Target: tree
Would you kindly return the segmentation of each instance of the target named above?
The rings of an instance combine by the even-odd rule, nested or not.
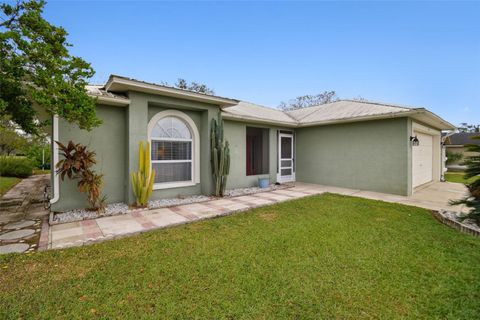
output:
[[[18,1],[15,5],[5,3],[0,5],[0,116],[7,115],[26,133],[38,133],[40,128],[44,123],[39,122],[33,105],[43,108],[50,115],[56,114],[70,122],[78,124],[80,128],[89,130],[93,127],[101,124],[95,113],[95,100],[87,95],[86,88],[87,80],[93,76],[94,72],[91,66],[81,58],[70,55],[68,49],[71,45],[66,40],[68,33],[61,27],[56,27],[45,20],[42,16],[45,0]]]
[[[17,128],[14,125],[7,117],[0,118],[0,154],[5,155],[9,155],[13,154],[24,153],[24,152],[29,144],[27,138],[19,132]]]
[[[458,128],[459,132],[464,133],[476,133],[480,132],[480,125],[474,125],[466,123],[461,123],[459,127]]]
[[[201,93],[213,95],[214,94],[214,90],[208,87],[204,84],[200,84],[196,82],[194,82],[188,83],[185,79],[179,78],[175,84],[174,86],[177,88],[187,90],[193,91]]]
[[[462,217],[462,219],[473,219],[480,227],[480,145],[471,145],[467,145],[469,153],[470,152],[476,153],[476,155],[470,156],[464,161],[467,167],[464,178],[467,179],[474,177],[478,177],[475,181],[467,186],[469,192],[468,196],[462,199],[455,201],[450,202],[454,205],[463,204],[472,210],[469,213]],[[472,139],[480,140],[480,137],[473,137]]]
[[[300,96],[287,102],[281,102],[279,106],[282,110],[287,111],[304,108],[312,106],[320,105],[333,102],[338,100],[338,98],[335,91],[323,91],[325,92],[315,95],[308,95]]]

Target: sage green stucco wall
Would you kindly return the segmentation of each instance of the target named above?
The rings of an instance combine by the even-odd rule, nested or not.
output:
[[[374,191],[394,194],[405,195],[409,194],[410,168],[410,149],[408,137],[409,120],[405,118],[392,119],[302,128],[296,129],[296,181]]]
[[[148,140],[148,122],[156,113],[166,110],[178,110],[187,114],[195,123],[199,132],[200,138],[200,183],[193,186],[154,190],[150,199],[168,198],[183,195],[208,194],[212,194],[212,182],[210,164],[210,149],[209,132],[210,122],[213,117],[217,117],[218,110],[218,106],[197,102],[161,96],[145,94],[136,92],[130,92],[129,95],[131,102],[127,109],[127,115],[126,122],[127,128],[126,153],[128,158],[125,172],[128,177],[130,172],[137,170],[138,162],[138,142]],[[128,203],[132,203],[135,201],[130,183],[125,189],[125,198]]]
[[[225,120],[225,126],[224,131],[225,135],[225,139],[229,141],[231,156],[231,162],[230,173],[227,182],[227,189],[245,187],[258,186],[258,178],[269,178],[271,183],[276,183],[277,167],[277,130],[291,130],[289,129],[259,124],[252,124],[241,122]],[[269,174],[246,176],[246,130],[247,126],[250,127],[265,128],[269,129]]]
[[[103,194],[108,195],[107,203],[124,202],[124,188],[127,180],[125,174],[126,159],[125,156],[125,109],[120,107],[106,106],[97,106],[97,115],[103,122],[103,124],[89,132],[84,130],[80,130],[77,126],[67,122],[59,118],[59,139],[64,145],[71,140],[88,146],[88,149],[96,152],[97,165],[93,168],[98,172],[104,175],[104,184]],[[60,197],[58,201],[52,205],[52,211],[63,211],[75,208],[83,208],[88,207],[85,194],[81,193],[77,190],[76,182],[67,178],[62,182],[60,179]]]

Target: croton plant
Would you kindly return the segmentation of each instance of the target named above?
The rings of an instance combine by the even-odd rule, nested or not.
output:
[[[99,211],[104,209],[105,197],[101,197],[101,192],[103,185],[103,175],[95,172],[92,168],[97,162],[95,158],[96,154],[94,151],[89,151],[86,146],[79,143],[76,144],[70,140],[66,146],[60,142],[56,141],[63,159],[58,162],[56,166],[56,171],[63,181],[66,175],[70,180],[78,180],[77,185],[79,191],[87,194],[87,198],[91,206],[91,209]]]

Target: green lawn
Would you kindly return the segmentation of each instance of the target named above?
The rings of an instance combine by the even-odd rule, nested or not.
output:
[[[326,194],[253,210],[246,213],[155,231],[137,236],[84,247],[39,253],[30,256],[20,255],[0,256],[0,318],[82,319],[86,318],[231,319],[354,319],[365,318],[388,319],[478,319],[480,312],[480,239],[463,234],[439,223],[424,209],[357,198]]]
[[[0,177],[0,195],[2,195],[5,193],[20,181],[21,179],[13,177]]]
[[[446,181],[458,183],[462,183],[467,184],[471,183],[475,180],[479,178],[477,177],[473,177],[468,179],[464,179],[464,173],[462,172],[448,172],[450,173],[445,173],[445,177]]]

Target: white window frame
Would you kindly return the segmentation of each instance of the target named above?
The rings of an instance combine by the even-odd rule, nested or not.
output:
[[[150,153],[151,164],[156,163],[192,162],[191,169],[191,180],[174,182],[155,183],[153,186],[153,190],[192,186],[200,183],[200,145],[199,132],[193,120],[186,114],[178,110],[166,110],[158,113],[148,122],[148,140],[151,146],[153,141],[192,141],[192,155],[191,160],[152,160]],[[158,121],[166,117],[176,117],[183,121],[189,129],[192,136],[192,139],[179,139],[175,138],[171,139],[165,138],[160,139],[152,138],[151,135],[154,128]]]

